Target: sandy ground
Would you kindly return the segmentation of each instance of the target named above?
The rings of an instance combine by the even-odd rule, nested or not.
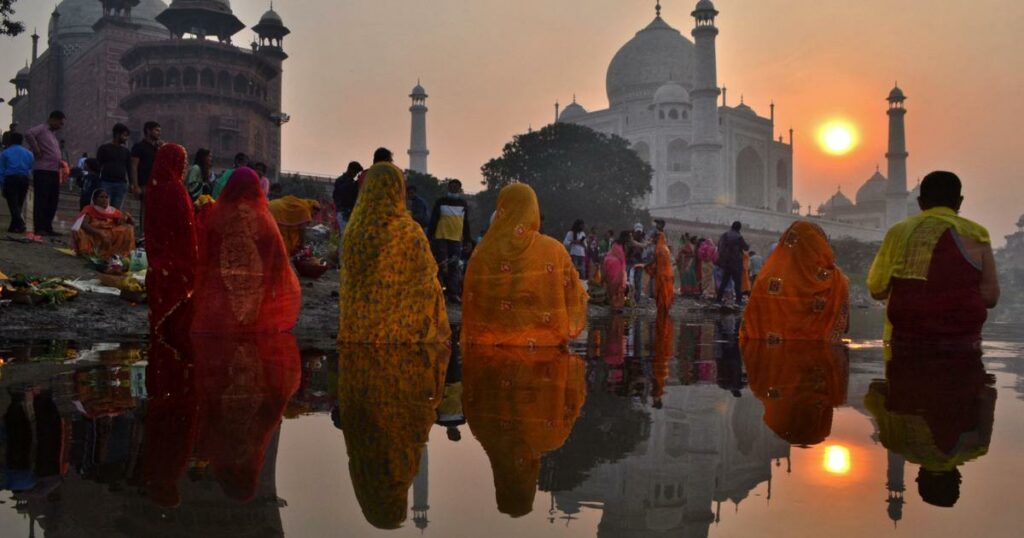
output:
[[[149,330],[146,305],[133,305],[116,296],[94,293],[81,293],[77,298],[58,306],[39,305],[33,306],[11,304],[0,308],[0,339],[40,339],[107,341],[123,341],[145,338]],[[10,276],[19,273],[36,276],[86,280],[95,278],[96,274],[83,260],[58,252],[56,248],[67,247],[68,236],[49,239],[42,243],[27,244],[6,240],[6,234],[0,234],[0,271]],[[303,289],[303,304],[294,333],[303,344],[333,347],[338,328],[338,303],[331,293],[337,291],[338,273],[330,270],[317,280],[300,279]],[[627,317],[655,317],[655,309],[651,306],[636,308],[626,313]],[[677,319],[683,311],[699,308],[693,302],[677,304],[674,315]],[[609,309],[591,305],[590,318],[609,316]],[[456,323],[462,318],[459,307],[449,307],[449,320]]]

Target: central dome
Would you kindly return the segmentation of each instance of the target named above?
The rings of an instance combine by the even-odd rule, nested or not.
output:
[[[610,107],[639,100],[649,104],[656,90],[669,81],[675,81],[688,90],[693,90],[694,44],[678,31],[670,26],[659,16],[620,49],[612,60],[607,72],[606,86]]]
[[[97,0],[64,0],[54,8],[59,17],[51,19],[49,28],[50,38],[57,37],[65,40],[88,39],[94,34],[93,25],[103,16],[102,3]],[[131,17],[133,22],[142,26],[141,30],[145,33],[160,37],[167,37],[167,30],[155,20],[156,16],[168,6],[160,0],[141,0],[138,5],[132,8]]]

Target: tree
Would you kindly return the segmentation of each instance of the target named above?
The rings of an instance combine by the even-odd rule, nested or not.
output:
[[[14,15],[14,10],[13,6],[16,0],[0,0],[0,35],[11,36],[16,36],[23,32],[25,28],[22,22],[11,20]]]
[[[443,196],[446,190],[445,183],[450,180],[443,182],[433,175],[420,173],[412,170],[405,170],[406,184],[417,188],[417,194],[427,203],[428,208],[432,206],[435,200]]]
[[[518,135],[504,147],[502,155],[481,167],[486,189],[477,196],[479,209],[478,222],[487,222],[495,208],[499,191],[505,186],[517,181],[528,184],[536,191],[544,219],[543,230],[558,237],[569,230],[575,219],[583,219],[586,223],[601,228],[627,229],[635,222],[646,222],[649,218],[647,212],[638,206],[651,190],[652,168],[630,149],[628,141],[615,135],[606,135],[582,126],[566,123],[556,123],[534,132]]]

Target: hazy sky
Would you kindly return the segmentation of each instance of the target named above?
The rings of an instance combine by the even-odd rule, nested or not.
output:
[[[937,167],[957,171],[965,182],[965,214],[990,227],[1000,244],[1024,209],[1024,174],[1010,163],[1024,151],[1020,130],[1024,125],[1024,45],[1016,34],[1024,24],[1024,3],[1004,0],[717,0],[719,77],[734,105],[743,94],[747,103],[766,116],[770,99],[775,99],[779,135],[791,125],[795,130],[795,197],[816,206],[840,187],[851,197],[879,163],[885,171],[886,123],[884,99],[896,79],[906,92],[910,183]],[[284,109],[293,119],[284,128],[284,169],[337,174],[350,159],[367,161],[375,146],[391,146],[404,166],[409,142],[409,92],[419,76],[430,95],[428,122],[431,174],[465,179],[471,191],[478,186],[480,165],[498,154],[513,135],[552,121],[554,100],[568,103],[574,92],[589,111],[607,107],[605,72],[615,52],[654,17],[654,0],[276,0],[275,8],[293,32],[284,42],[290,58],[285,64]],[[817,126],[838,116],[857,124],[862,144],[843,158],[825,155],[813,137]],[[0,41],[0,72],[13,75],[30,53],[29,39]],[[663,17],[689,37],[694,1],[664,0]],[[45,27],[53,1],[18,0],[17,16],[31,26]],[[251,27],[268,5],[266,1],[234,0],[236,14]],[[250,41],[248,30],[235,36],[238,45]],[[10,85],[0,96],[14,95]]]

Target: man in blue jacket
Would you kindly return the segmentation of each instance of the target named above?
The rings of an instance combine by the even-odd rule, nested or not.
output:
[[[30,183],[30,176],[35,160],[32,152],[23,146],[23,135],[16,132],[11,132],[9,138],[10,145],[0,154],[0,185],[11,215],[11,222],[8,228],[9,233],[24,233],[26,229],[26,224],[22,217],[24,204]]]

